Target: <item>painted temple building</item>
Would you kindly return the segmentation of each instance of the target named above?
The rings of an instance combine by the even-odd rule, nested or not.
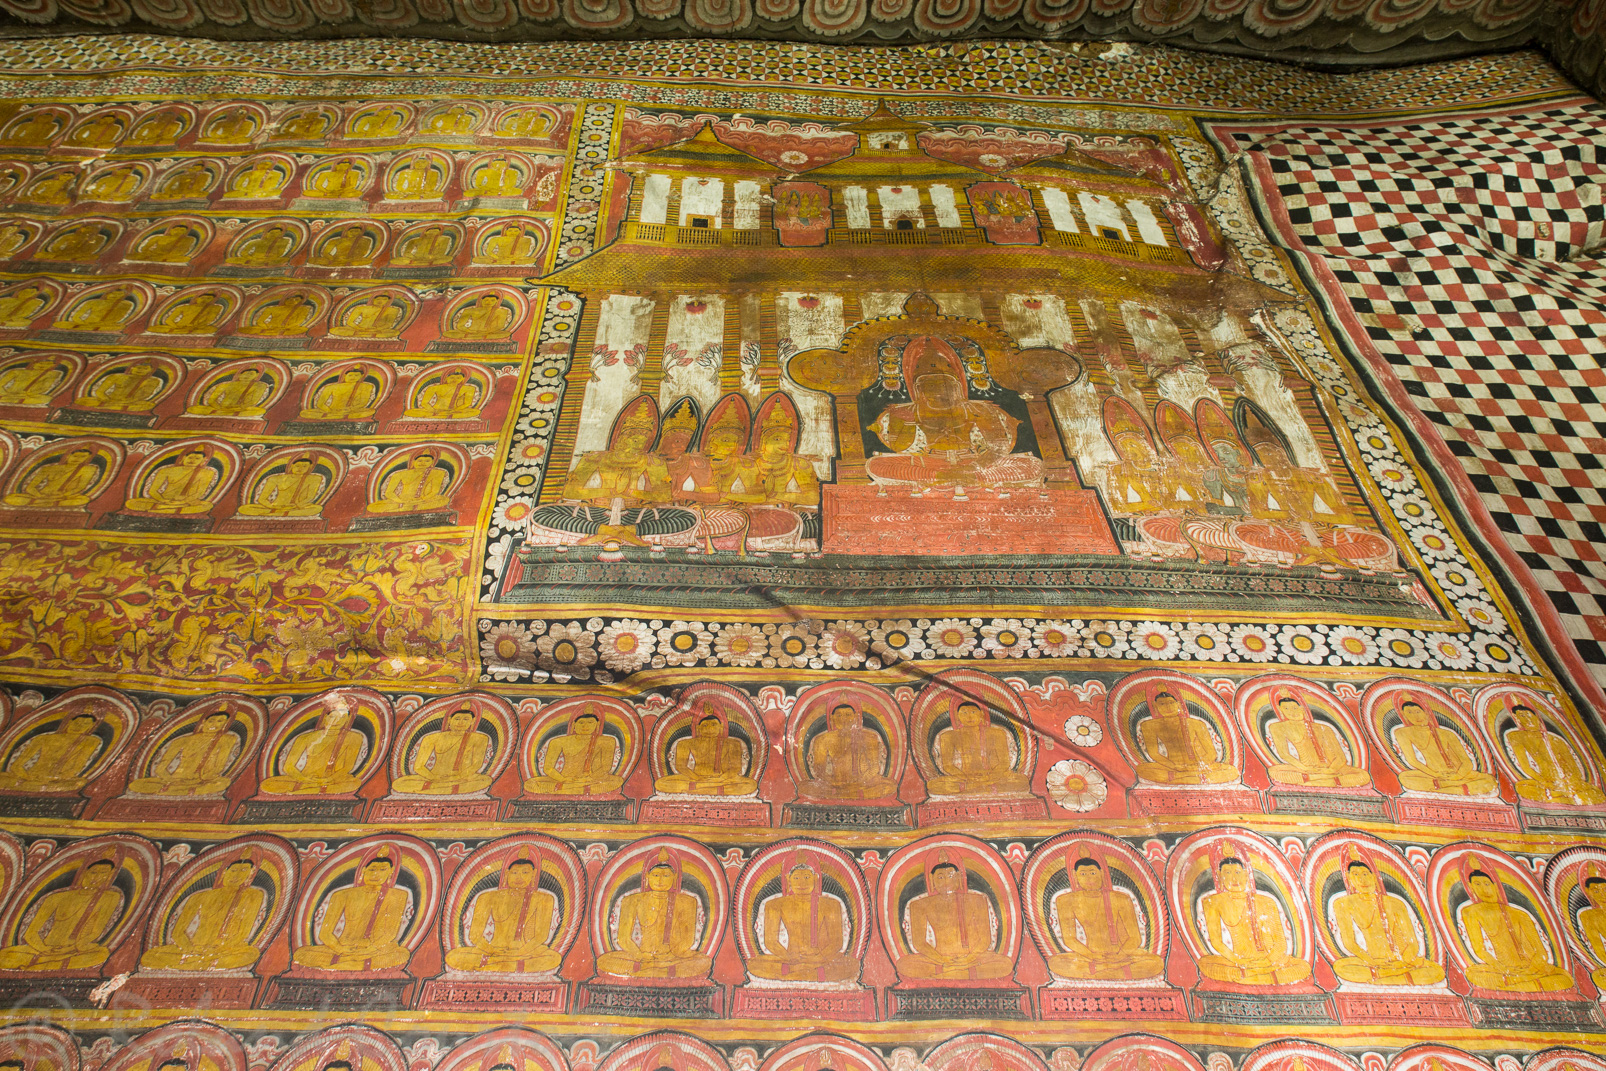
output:
[[[1191,202],[1171,151],[1154,143],[1072,138],[1058,153],[1013,161],[882,106],[846,128],[852,152],[824,162],[705,124],[687,139],[629,154],[616,164],[597,225],[600,249],[544,278],[583,297],[582,328],[567,389],[584,393],[577,422],[559,429],[552,469],[525,550],[591,543],[655,550],[914,555],[974,552],[979,542],[1000,554],[1113,555],[1390,571],[1396,559],[1344,467],[1328,420],[1274,320],[1287,296],[1255,282]],[[1026,508],[1041,522],[1030,533],[1007,521]]]

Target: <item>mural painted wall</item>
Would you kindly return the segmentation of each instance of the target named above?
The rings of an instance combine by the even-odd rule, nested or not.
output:
[[[1417,415],[1393,395],[1382,335],[1416,330],[1309,247],[1340,231],[1382,250],[1408,233],[1343,231],[1340,188],[1306,201],[1288,145],[1362,123],[1396,151],[1435,114],[1487,106],[1486,126],[1525,129],[1538,155],[1579,140],[1591,110],[1525,55],[1391,74],[1358,116],[1278,117],[1287,99],[1355,86],[1340,77],[1181,59],[1165,86],[1097,57],[1054,93],[1009,82],[1028,46],[997,46],[967,94],[912,91],[899,54],[763,46],[771,66],[668,70],[696,47],[653,46],[634,75],[429,72],[464,46],[347,68],[335,44],[323,72],[287,71],[280,53],[144,40],[138,69],[71,75],[70,43],[13,45],[0,117],[0,945],[0,1067],[26,1071],[1134,1071],[1599,1071],[1606,1024],[1606,786],[1598,690]],[[1507,182],[1502,204],[1599,237],[1598,167],[1581,152]],[[1423,258],[1409,264],[1440,329],[1472,299]],[[1506,263],[1535,278],[1548,252],[1516,234]]]

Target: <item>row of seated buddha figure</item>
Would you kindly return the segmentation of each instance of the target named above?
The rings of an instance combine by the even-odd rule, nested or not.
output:
[[[1316,963],[1328,961],[1338,985],[1376,992],[1446,989],[1448,964],[1466,981],[1453,991],[1473,996],[1584,993],[1575,960],[1605,979],[1606,849],[1582,845],[1551,856],[1541,882],[1525,864],[1486,845],[1463,842],[1436,850],[1421,876],[1398,847],[1361,833],[1340,830],[1317,839],[1304,859],[1290,862],[1272,842],[1248,830],[1214,827],[1186,836],[1165,855],[1163,883],[1137,844],[1093,831],[1062,832],[1027,855],[1018,880],[996,846],[961,833],[926,836],[893,850],[877,878],[897,894],[870,897],[870,882],[849,854],[810,839],[751,848],[733,887],[709,846],[665,834],[621,845],[589,884],[575,845],[538,833],[516,834],[473,847],[447,893],[434,847],[413,837],[386,833],[327,846],[327,853],[307,862],[275,835],[260,833],[207,850],[184,865],[167,870],[149,844],[125,833],[78,842],[40,875],[9,868],[0,973],[97,969],[123,941],[141,941],[127,923],[154,901],[165,906],[146,926],[138,963],[145,972],[223,973],[249,970],[289,923],[292,970],[326,976],[405,971],[422,942],[440,935],[439,971],[548,982],[588,933],[596,978],[608,984],[707,984],[721,933],[731,927],[751,985],[811,988],[860,985],[869,934],[878,934],[901,987],[964,987],[1014,982],[1022,939],[1029,934],[1044,955],[1053,987],[1192,984],[1265,992],[1311,986]]]
[[[516,152],[488,152],[458,162],[439,151],[420,150],[387,163],[367,155],[335,156],[300,164],[288,154],[270,152],[235,161],[224,157],[199,157],[173,161],[138,161],[50,164],[0,163],[0,199],[24,208],[145,203],[157,209],[165,205],[189,207],[214,199],[220,205],[281,200],[293,196],[319,201],[402,203],[444,207],[448,194],[471,200],[485,197],[504,207],[550,208],[557,190],[559,160]],[[279,226],[305,232],[303,220],[279,221]]]
[[[340,299],[323,288],[311,285],[280,286],[254,298],[226,285],[194,286],[159,301],[153,288],[142,282],[107,283],[75,296],[65,296],[59,286],[35,281],[0,290],[0,330],[26,330],[47,314],[53,331],[130,335],[143,320],[145,333],[200,341],[223,333],[262,339],[264,348],[272,348],[274,339],[302,339],[322,335],[330,342],[340,340],[394,342],[415,324],[436,350],[459,342],[469,347],[506,346],[528,317],[528,303],[521,292],[505,286],[480,286],[440,303],[400,285],[381,286]]]
[[[538,104],[495,104],[465,101],[425,108],[406,102],[344,104],[267,104],[241,101],[223,102],[200,107],[188,102],[158,101],[135,108],[119,106],[100,109],[78,119],[56,106],[26,108],[0,127],[0,148],[95,150],[119,149],[135,151],[178,147],[240,149],[276,141],[325,143],[382,141],[409,137],[416,141],[472,137],[546,142],[561,133],[573,106]]]
[[[521,725],[497,697],[475,692],[463,701],[466,721],[403,727],[391,787],[405,794],[458,795],[484,791],[517,756],[526,797],[638,796],[758,797],[764,794],[851,806],[898,805],[901,796],[978,800],[1030,797],[1037,782],[1033,714],[1018,692],[991,674],[951,669],[935,675],[919,692],[900,696],[857,682],[827,682],[799,690],[785,725],[785,771],[766,775],[772,742],[751,694],[728,685],[693,684],[647,728],[636,705],[610,696],[581,696],[550,705]],[[1144,786],[1173,790],[1229,785],[1241,776],[1244,736],[1249,736],[1273,785],[1309,791],[1376,792],[1369,778],[1379,754],[1407,796],[1491,799],[1497,769],[1512,783],[1523,808],[1557,809],[1598,807],[1599,761],[1579,726],[1546,696],[1511,682],[1487,686],[1471,697],[1476,719],[1446,692],[1407,678],[1386,678],[1347,703],[1314,682],[1282,673],[1249,678],[1236,687],[1234,718],[1218,691],[1172,671],[1145,670],[1118,680],[1108,695],[1106,717],[1114,744],[1095,745],[1088,756],[1113,774],[1125,762]],[[376,750],[357,739],[391,739],[393,715],[382,695],[350,703],[339,690],[306,700],[281,722],[287,734],[261,757],[264,791],[332,795],[353,790],[378,775]],[[16,718],[0,739],[0,792],[73,792],[85,787],[106,756],[71,712],[69,698]],[[377,509],[436,500],[449,492],[436,487],[440,461],[429,448],[401,447],[381,458]],[[296,447],[265,458],[245,484],[258,514],[301,499],[295,485],[313,475]],[[195,453],[178,444],[165,465],[156,457],[134,490],[148,509],[182,498],[195,479],[181,462]],[[500,727],[480,720],[491,710],[502,710]],[[242,753],[229,778],[240,776],[251,756]],[[517,793],[511,779],[498,794]]]
[[[1388,678],[1346,698],[1318,682],[1294,674],[1272,674],[1238,683],[1229,699],[1182,674],[1149,670],[1123,679],[1112,689],[1106,708],[1119,752],[1133,767],[1141,785],[1177,787],[1238,784],[1243,778],[1245,747],[1264,767],[1274,789],[1376,791],[1389,780],[1408,796],[1498,800],[1503,777],[1526,808],[1584,808],[1606,803],[1599,752],[1577,719],[1566,714],[1553,698],[1516,684],[1484,687],[1466,703],[1439,688],[1405,677]],[[1387,769],[1386,782],[1378,781],[1380,769]]]
[[[187,439],[163,447],[135,466],[125,486],[121,509],[145,514],[192,518],[211,514],[228,504],[231,489],[240,484],[237,512],[241,517],[278,518],[318,517],[343,486],[361,484],[367,513],[425,513],[447,509],[468,476],[468,458],[462,449],[446,443],[391,446],[367,473],[353,469],[345,452],[326,446],[312,445],[280,448],[249,467],[236,446],[214,439]],[[18,463],[6,478],[0,501],[6,508],[31,511],[86,511],[93,504],[105,508],[101,498],[122,466],[121,453],[106,439],[74,439],[55,443]]]
[[[176,416],[263,420],[289,395],[297,377],[284,362],[264,354],[191,370],[182,362],[163,354],[138,354],[100,362],[87,369],[76,354],[31,352],[0,361],[0,406],[39,407],[55,403],[90,412],[139,415],[161,409]],[[459,421],[480,419],[486,406],[494,400],[496,371],[474,362],[447,361],[424,368],[398,389],[396,367],[390,362],[368,359],[327,364],[304,376],[293,414],[301,421],[370,421],[395,397],[403,407],[395,416],[404,421]]]

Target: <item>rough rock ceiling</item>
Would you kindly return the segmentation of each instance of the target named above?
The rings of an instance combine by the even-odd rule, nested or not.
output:
[[[982,37],[1036,38],[1072,48],[1086,42],[1133,40],[1339,67],[1397,64],[1531,45],[1545,47],[1585,87],[1597,88],[1606,28],[1606,0],[0,0],[0,35],[21,36],[92,31],[151,31],[227,39],[278,39],[385,36],[483,41],[591,39],[732,38],[866,44],[933,44]]]

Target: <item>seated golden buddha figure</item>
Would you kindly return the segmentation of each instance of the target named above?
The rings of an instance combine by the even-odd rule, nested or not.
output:
[[[291,740],[279,765],[283,772],[263,779],[260,787],[263,792],[285,795],[338,795],[354,792],[361,784],[354,774],[363,754],[365,743],[363,735],[352,727],[353,713],[345,698],[336,696],[316,726],[302,731]]]
[[[455,420],[474,419],[480,416],[480,390],[477,384],[471,382],[463,371],[454,369],[448,371],[440,380],[425,387],[416,397],[415,406],[404,411],[404,417],[420,419]]]
[[[1048,967],[1057,976],[1079,980],[1138,980],[1158,977],[1165,969],[1162,957],[1145,949],[1136,909],[1130,897],[1116,892],[1107,879],[1103,865],[1088,855],[1071,860],[1070,889],[1056,895],[1053,901],[1059,942],[1067,951],[1048,957]]]
[[[31,240],[32,234],[29,228],[13,223],[8,223],[0,227],[0,257],[7,257],[19,250]]]
[[[213,183],[212,171],[202,163],[191,163],[180,167],[169,173],[158,184],[152,200],[169,201],[192,200],[204,197]]]
[[[43,509],[70,508],[84,506],[89,500],[88,492],[100,477],[100,470],[93,462],[94,455],[87,449],[74,449],[63,455],[59,455],[36,469],[23,481],[19,489],[5,496],[4,503],[11,507]]]
[[[367,378],[368,368],[355,365],[343,371],[339,379],[327,381],[316,393],[312,406],[301,411],[301,419],[326,420],[359,420],[371,417],[377,408],[377,386]]]
[[[935,740],[934,757],[940,776],[929,778],[928,787],[932,795],[947,796],[1021,794],[1029,791],[1029,777],[1013,769],[1015,760],[1008,731],[992,723],[991,713],[973,701],[961,700],[953,709],[950,727],[940,732]]]
[[[551,122],[548,116],[532,108],[520,111],[512,111],[504,114],[498,121],[495,132],[497,136],[539,138],[545,135]]]
[[[479,168],[469,178],[464,192],[466,197],[518,197],[522,195],[527,178],[522,168],[506,158],[494,157]]]
[[[242,505],[237,512],[245,516],[274,517],[315,517],[321,514],[322,506],[319,500],[328,482],[324,474],[316,470],[312,457],[304,456],[293,459],[283,471],[268,476],[256,485],[250,502]]]
[[[1366,771],[1348,763],[1340,736],[1331,725],[1316,720],[1306,705],[1291,695],[1282,695],[1275,703],[1277,719],[1266,726],[1267,743],[1280,761],[1269,766],[1268,771],[1273,780],[1282,784],[1322,787],[1358,787],[1370,784],[1370,776]]]
[[[228,789],[232,779],[224,776],[240,747],[238,739],[226,730],[233,716],[226,710],[220,710],[203,717],[189,733],[181,734],[164,743],[151,763],[147,774],[130,780],[127,791],[135,795],[184,796],[219,795]]]
[[[764,902],[760,946],[764,951],[749,958],[746,965],[751,977],[781,981],[828,983],[851,981],[858,976],[861,966],[857,960],[842,951],[849,934],[840,900],[822,895],[820,874],[805,861],[790,866],[784,877],[784,893]]]
[[[186,898],[167,927],[171,943],[147,949],[139,961],[143,969],[178,971],[237,971],[253,966],[262,951],[250,942],[266,902],[266,892],[252,884],[257,868],[249,857],[239,857],[220,870],[212,888],[201,890]]]
[[[403,305],[395,303],[394,297],[389,294],[378,294],[348,307],[340,314],[338,321],[328,330],[330,336],[371,339],[393,339],[397,336],[405,309]]]
[[[900,959],[897,970],[906,979],[944,981],[1008,979],[1015,967],[1012,959],[994,950],[996,922],[992,906],[985,894],[968,888],[963,870],[950,862],[940,861],[927,868],[927,891],[909,902],[906,909],[907,933],[912,954]]]
[[[49,297],[42,288],[33,286],[22,286],[8,294],[0,297],[0,328],[13,329],[25,329],[32,323],[49,303]]]
[[[540,872],[534,860],[520,857],[505,865],[497,888],[479,893],[473,900],[466,936],[468,944],[448,951],[444,959],[449,969],[466,972],[537,973],[554,971],[561,965],[561,955],[547,944],[558,909],[557,897],[538,887]]]
[[[117,116],[108,113],[95,116],[73,130],[68,139],[69,143],[75,146],[91,148],[108,148],[114,145],[123,134],[124,124]]]
[[[368,173],[362,168],[356,167],[349,161],[341,160],[314,174],[308,181],[306,196],[323,199],[344,199],[357,197],[366,183]]]
[[[187,263],[195,253],[202,236],[187,224],[172,224],[161,228],[154,228],[136,242],[127,259],[150,263]]]
[[[273,140],[301,141],[321,138],[329,126],[329,116],[315,109],[293,113],[281,122],[273,136]]]
[[[99,225],[89,224],[69,228],[57,234],[44,244],[36,256],[40,259],[79,263],[95,260],[106,247],[110,237]]]
[[[18,201],[30,204],[49,206],[66,206],[72,204],[78,185],[79,173],[73,170],[61,170],[41,176],[33,181],[23,192]]]
[[[1606,964],[1606,879],[1593,866],[1586,870],[1579,887],[1590,906],[1580,911],[1577,916],[1577,926],[1579,935],[1591,957],[1598,963]],[[1606,967],[1597,967],[1591,974],[1597,988],[1606,991]]]
[[[502,304],[500,298],[493,294],[485,294],[473,303],[459,308],[452,316],[448,337],[470,340],[494,340],[505,339],[512,324],[513,311]]]
[[[1560,734],[1551,730],[1542,717],[1527,705],[1517,703],[1510,708],[1517,727],[1504,734],[1513,761],[1526,776],[1516,782],[1516,790],[1521,799],[1535,802],[1577,805],[1598,805],[1606,801],[1606,794],[1590,782],[1583,762],[1570,742]]]
[[[366,265],[375,251],[376,245],[374,238],[362,226],[348,225],[320,244],[310,260],[311,264],[324,267],[349,267]]]
[[[618,947],[597,957],[596,966],[599,973],[629,978],[686,980],[695,982],[708,976],[713,959],[695,948],[699,907],[696,898],[681,889],[681,874],[662,854],[645,872],[640,889],[621,897],[615,942]]]
[[[649,450],[656,431],[655,421],[645,406],[631,409],[620,424],[607,450],[587,452],[568,475],[563,494],[564,498],[610,509],[617,500],[627,508],[646,506],[667,502],[670,496],[667,467],[661,458]]]
[[[1458,795],[1486,795],[1496,791],[1497,783],[1493,775],[1479,771],[1466,742],[1453,730],[1440,724],[1436,715],[1412,699],[1406,699],[1397,706],[1402,724],[1393,729],[1391,735],[1396,753],[1407,768],[1398,772],[1399,782],[1406,789],[1423,792]]]
[[[151,146],[171,144],[184,130],[183,118],[179,113],[171,111],[159,111],[144,118],[137,123],[127,140],[129,146]]]
[[[692,735],[676,741],[671,750],[669,766],[671,772],[655,780],[655,790],[660,793],[723,796],[746,796],[757,792],[758,782],[744,774],[748,759],[747,747],[741,740],[730,737],[726,722],[705,707],[696,721]]]
[[[1218,760],[1217,746],[1206,723],[1187,709],[1186,705],[1169,692],[1160,692],[1152,697],[1150,716],[1140,721],[1137,727],[1138,740],[1147,759],[1136,766],[1139,778],[1153,783],[1192,785],[1227,783],[1239,780],[1239,770],[1232,765]]]
[[[839,703],[827,714],[827,727],[810,741],[808,753],[808,769],[812,776],[800,786],[800,795],[818,799],[853,800],[876,800],[895,796],[898,785],[884,774],[887,768],[887,748],[880,735],[864,726],[861,712],[851,704]]]
[[[239,200],[267,200],[279,198],[288,177],[274,162],[267,160],[256,160],[248,167],[238,172],[231,181],[227,198]]]
[[[451,236],[438,226],[430,226],[419,232],[403,239],[391,259],[391,264],[397,266],[432,266],[448,263],[453,252],[453,242]]]
[[[256,117],[246,108],[235,108],[219,114],[207,123],[202,136],[203,141],[218,144],[240,145],[248,143],[256,131],[258,124]]]
[[[474,262],[483,265],[532,265],[537,250],[536,235],[527,232],[521,224],[510,223],[484,241]]]
[[[302,293],[292,293],[279,300],[262,307],[256,312],[247,329],[249,334],[262,337],[290,337],[304,334],[317,309]]]
[[[1406,903],[1399,897],[1386,892],[1373,868],[1360,859],[1352,859],[1346,866],[1343,879],[1346,891],[1331,901],[1332,934],[1344,955],[1334,961],[1333,970],[1340,979],[1365,985],[1434,985],[1445,980],[1445,969],[1421,955],[1419,939]]]
[[[375,110],[358,116],[351,126],[350,137],[357,139],[372,139],[393,137],[398,135],[405,120],[405,114],[393,108]]]
[[[92,732],[99,723],[94,715],[85,713],[67,717],[52,731],[32,736],[13,752],[0,776],[0,791],[32,793],[77,791],[87,783],[85,773],[102,747],[102,740]]]
[[[107,409],[113,413],[132,413],[151,408],[151,401],[165,385],[161,376],[157,376],[155,366],[147,361],[136,361],[126,368],[102,377],[89,392],[87,398],[79,398],[79,405],[89,409]]]
[[[226,258],[227,264],[252,267],[269,267],[284,266],[294,245],[294,238],[281,226],[269,226],[245,238]]]
[[[31,909],[31,916],[22,928],[17,944],[0,949],[0,970],[48,971],[89,969],[101,965],[111,953],[102,942],[116,924],[125,906],[122,892],[113,886],[118,867],[112,860],[102,858],[89,863],[78,871],[71,886],[45,894]]]
[[[19,120],[7,130],[4,141],[9,145],[29,147],[43,147],[54,137],[60,127],[59,120],[47,113],[34,113]]]
[[[601,722],[593,706],[588,705],[571,719],[566,733],[543,744],[537,763],[539,775],[526,779],[524,787],[528,793],[540,795],[589,795],[616,792],[622,785],[625,778],[613,772],[618,746],[614,738],[602,732]]]
[[[865,462],[866,472],[877,482],[919,488],[954,488],[1041,485],[1044,471],[1043,462],[1030,454],[1014,452],[1020,421],[991,401],[969,399],[964,365],[945,341],[924,335],[909,342],[904,359],[905,377],[910,402],[889,404],[869,428],[892,453],[873,456]]]
[[[321,970],[354,972],[400,968],[410,959],[410,952],[401,942],[410,899],[405,891],[395,887],[396,863],[383,847],[380,853],[364,860],[357,871],[352,884],[330,893],[315,932],[315,943],[296,949],[293,959],[296,964]]]
[[[426,450],[414,455],[405,466],[396,469],[387,475],[381,487],[378,499],[367,504],[367,511],[377,513],[402,513],[425,512],[447,509],[450,504],[448,494],[451,479],[449,471],[439,465],[434,454]]]
[[[439,168],[433,166],[429,157],[419,156],[411,159],[390,175],[390,200],[432,200],[439,198],[443,185],[443,177]]]
[[[435,113],[429,117],[424,128],[426,133],[453,136],[463,136],[471,133],[478,120],[477,115],[470,109],[462,105],[453,105],[449,108]]]
[[[209,335],[215,333],[220,322],[229,311],[229,306],[215,293],[205,292],[187,301],[168,307],[148,330],[152,333],[184,335]]]
[[[112,287],[73,306],[65,319],[57,321],[51,326],[55,329],[76,330],[100,332],[119,332],[139,308],[129,289],[122,287]]]
[[[392,786],[395,792],[408,794],[455,795],[481,792],[491,784],[491,777],[482,773],[492,742],[490,737],[476,728],[480,716],[470,707],[465,706],[447,716],[442,728],[425,734],[419,741],[413,758],[407,765],[409,772],[395,779]]]
[[[1216,888],[1200,897],[1199,906],[1203,916],[1203,937],[1213,952],[1199,958],[1198,967],[1203,976],[1214,981],[1247,985],[1283,985],[1303,981],[1311,974],[1311,965],[1287,953],[1287,932],[1283,915],[1275,897],[1256,888],[1249,866],[1235,856],[1226,855],[1216,868]]]
[[[1532,914],[1509,903],[1503,887],[1471,857],[1464,884],[1470,902],[1461,908],[1460,921],[1473,962],[1464,969],[1467,980],[1479,988],[1509,992],[1551,992],[1571,989],[1575,981],[1569,972],[1554,964]]]
[[[207,464],[208,454],[202,449],[191,449],[180,455],[175,463],[162,466],[147,482],[142,495],[128,498],[125,504],[128,509],[158,514],[191,515],[205,514],[213,508],[211,493],[218,481],[218,472]]]
[[[265,412],[264,406],[273,392],[272,379],[264,379],[262,369],[252,366],[247,366],[216,382],[205,392],[200,403],[189,407],[187,411],[191,415],[212,416],[224,416],[249,419],[261,418]]]
[[[47,404],[65,380],[66,369],[51,358],[40,358],[16,365],[0,374],[0,405],[36,406]]]
[[[131,199],[142,183],[143,177],[139,171],[131,166],[108,169],[98,174],[88,181],[83,188],[81,200],[110,203],[126,202]]]

